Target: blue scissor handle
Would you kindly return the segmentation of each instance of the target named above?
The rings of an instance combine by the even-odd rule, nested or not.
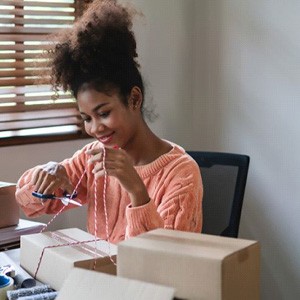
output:
[[[54,199],[55,197],[55,195],[53,194],[44,194],[36,192],[32,192],[32,195],[35,197],[46,200],[49,199]]]
[[[49,199],[54,199],[57,197],[53,194],[44,194],[36,192],[32,192],[32,195],[35,197],[46,200]],[[65,197],[71,199],[75,199],[77,196],[77,192],[74,192],[72,195],[67,193],[68,192],[64,192],[63,195]]]

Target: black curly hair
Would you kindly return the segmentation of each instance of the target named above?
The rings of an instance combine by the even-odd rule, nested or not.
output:
[[[80,19],[75,22],[72,28],[60,32],[53,37],[55,41],[55,48],[47,52],[51,84],[56,92],[61,88],[65,91],[71,91],[76,98],[80,89],[88,87],[98,91],[108,93],[114,90],[118,91],[124,104],[128,106],[128,97],[133,87],[138,86],[144,96],[144,86],[142,77],[139,70],[140,66],[137,61],[136,42],[134,33],[132,30],[132,19],[134,15],[139,14],[136,10],[127,6],[119,4],[116,0],[95,0],[89,6]]]

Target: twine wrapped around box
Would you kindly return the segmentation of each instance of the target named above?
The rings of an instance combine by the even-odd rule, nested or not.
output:
[[[105,272],[102,267],[109,264],[109,273],[115,273],[116,266],[112,263],[111,259],[115,262],[114,257],[117,253],[117,246],[100,239],[96,240],[96,246],[94,245],[95,241],[92,235],[86,232],[76,228],[71,228],[50,232],[46,232],[22,236],[21,239],[20,264],[27,272],[42,282],[49,285],[56,290],[59,290],[64,280],[67,276],[69,272],[75,265],[84,268],[92,269]]]

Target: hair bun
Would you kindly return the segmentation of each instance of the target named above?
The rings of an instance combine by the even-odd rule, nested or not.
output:
[[[114,0],[107,1],[95,0],[89,6],[82,16],[76,21],[71,29],[65,30],[58,33],[55,38],[57,43],[54,51],[48,53],[50,58],[49,62],[51,83],[56,91],[60,85],[65,90],[72,90],[75,95],[82,84],[88,82],[93,81],[100,78],[104,81],[109,81],[120,87],[124,95],[132,84],[128,82],[128,76],[137,85],[142,86],[140,75],[138,70],[139,66],[137,59],[136,42],[134,33],[132,29],[133,25],[132,20],[135,15],[140,14],[133,7],[121,5]]]
[[[98,1],[100,0],[92,2],[92,3],[83,15],[75,24],[71,40],[71,44],[74,49],[74,59],[80,57],[87,52],[90,52],[93,59],[96,57],[101,60],[106,60],[113,55],[114,59],[121,57],[127,57],[127,59],[134,59],[138,56],[136,50],[136,42],[134,33],[132,30],[132,17],[137,12],[124,7],[120,5],[115,1]]]

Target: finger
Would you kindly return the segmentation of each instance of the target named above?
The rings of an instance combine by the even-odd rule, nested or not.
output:
[[[72,195],[75,189],[73,185],[69,182],[63,186],[64,192],[65,190],[68,194]]]
[[[48,175],[44,177],[38,189],[38,192],[43,193],[50,193],[49,190],[49,186],[54,186],[52,185],[56,183],[54,182],[58,180],[55,176],[51,175],[48,174]]]
[[[104,171],[103,169],[95,173],[95,179],[99,179],[101,177],[105,176],[105,172],[107,174],[105,171],[105,169]]]
[[[126,151],[121,148],[119,148],[117,152],[116,150],[116,154],[123,158],[125,158],[131,161],[131,160]]]
[[[58,183],[55,181],[51,181],[53,182],[50,182],[44,190],[43,193],[46,194],[53,194],[54,192],[58,187]]]
[[[107,148],[105,148],[105,154],[104,153],[103,148],[102,151],[97,153],[92,156],[91,157],[88,161],[88,163],[93,163],[103,161],[104,157],[105,156],[105,161],[108,160],[116,160],[118,158],[118,154],[116,150]]]
[[[36,178],[36,183],[33,185],[35,185],[35,189],[38,191],[40,190],[41,186],[43,183],[45,179],[45,175],[44,172],[40,172],[38,175],[37,180]]]
[[[91,155],[95,155],[103,152],[103,149],[99,147],[100,148],[95,148],[97,147],[90,149],[86,151],[86,154]]]
[[[108,170],[106,167],[105,168],[103,162],[100,163],[97,163],[94,168],[93,171],[94,174],[96,179],[97,179],[103,176],[108,175],[109,175]],[[111,171],[114,167],[114,164],[116,164],[112,161],[108,166],[108,167]]]
[[[32,185],[36,185],[39,179],[41,170],[40,168],[36,168],[33,172],[31,180],[30,179],[30,184]]]
[[[108,171],[109,172],[113,170],[117,170],[122,171],[123,167],[123,165],[119,162],[115,161],[111,160],[113,161],[107,161],[104,163],[98,163],[94,168],[92,172],[95,174],[101,173],[101,176],[103,176],[105,172],[106,170],[108,175],[109,175]]]
[[[103,162],[99,162],[95,164],[93,171],[93,173],[96,173],[102,170],[103,170]]]
[[[90,157],[88,161],[89,164],[93,164],[97,162],[99,162],[103,160],[103,153],[101,152],[102,153],[98,153]]]
[[[101,176],[105,176],[105,175],[117,178],[120,180],[122,173],[123,175],[122,170],[113,168],[108,168],[100,172],[98,172],[95,176],[96,178],[100,178]]]
[[[107,160],[101,164],[102,169],[107,169],[105,170],[114,169],[121,168],[122,164],[121,165],[120,161],[114,160]]]

